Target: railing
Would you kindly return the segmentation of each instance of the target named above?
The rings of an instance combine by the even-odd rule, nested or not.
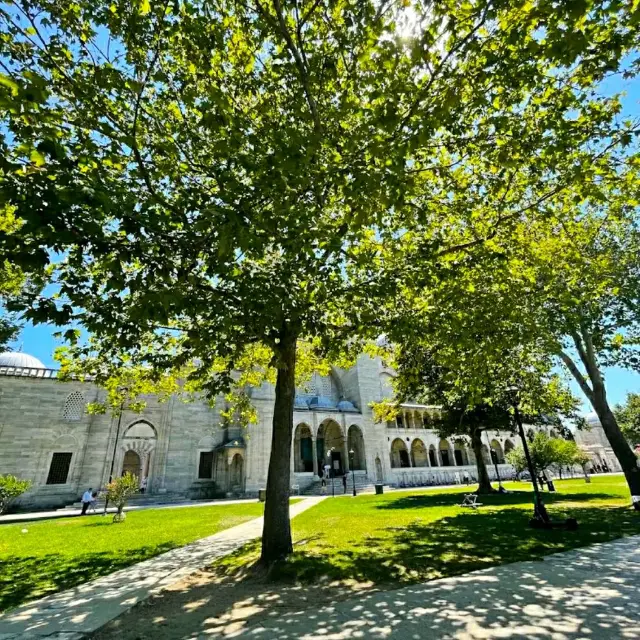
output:
[[[57,377],[58,370],[46,368],[20,367],[14,367],[2,366],[0,369],[0,376],[24,377],[35,378],[42,378],[51,379]]]

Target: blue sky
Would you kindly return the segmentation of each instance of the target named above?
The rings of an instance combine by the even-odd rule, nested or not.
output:
[[[61,344],[52,335],[61,328],[44,325],[35,326],[27,325],[18,340],[11,345],[14,350],[19,349],[36,357],[47,367],[55,367],[53,356],[54,349]],[[609,399],[612,404],[622,402],[628,392],[640,392],[640,374],[619,368],[610,368],[605,371],[607,388]],[[640,80],[625,80],[618,76],[610,79],[602,85],[601,89],[604,94],[623,92],[627,95],[623,98],[624,110],[624,117],[640,117]],[[571,382],[571,386],[578,397],[584,398],[576,383]],[[590,412],[591,408],[585,399],[584,410]]]

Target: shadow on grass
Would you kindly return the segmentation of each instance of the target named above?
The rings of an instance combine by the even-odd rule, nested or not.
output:
[[[463,494],[459,493],[448,493],[411,495],[389,501],[381,501],[376,508],[394,510],[433,507],[456,506],[462,502]],[[478,501],[487,506],[495,506],[533,504],[533,493],[529,491],[510,491],[506,494],[495,493],[478,496]],[[610,500],[612,495],[604,493],[573,493],[543,492],[543,502],[551,504],[558,502],[584,502],[596,500]]]
[[[80,585],[89,581],[150,558],[176,547],[172,542],[116,552],[89,553],[78,556],[55,554],[40,556],[11,556],[0,560],[0,612],[15,607],[25,602]]]
[[[457,575],[496,565],[520,561],[540,559],[546,555],[621,537],[640,533],[640,516],[626,507],[592,507],[586,508],[555,509],[551,511],[552,518],[560,520],[570,516],[578,519],[580,529],[572,532],[561,530],[533,530],[528,525],[530,514],[527,510],[514,508],[497,511],[466,512],[422,525],[419,520],[403,528],[387,527],[394,535],[367,538],[358,546],[352,545],[347,548],[336,548],[322,543],[322,537],[309,550],[305,550],[304,545],[296,544],[293,556],[286,562],[276,567],[272,573],[272,578],[313,582],[320,579],[339,580],[354,580],[382,585],[406,584]]]

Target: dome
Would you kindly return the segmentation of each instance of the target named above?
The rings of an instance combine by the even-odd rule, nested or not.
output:
[[[309,409],[321,409],[336,410],[337,408],[335,402],[331,398],[324,396],[314,396],[309,403]]]
[[[337,404],[337,408],[339,411],[346,412],[357,412],[357,410],[353,403],[347,400],[342,400]]]
[[[585,419],[587,423],[590,427],[599,427],[601,426],[600,421],[597,414],[594,411],[593,413],[586,414]]]
[[[46,369],[45,365],[38,359],[28,354],[21,352],[4,352],[0,354],[0,367],[12,367]]]
[[[294,409],[309,409],[308,401],[305,397],[300,395],[296,395],[295,398],[294,405]]]

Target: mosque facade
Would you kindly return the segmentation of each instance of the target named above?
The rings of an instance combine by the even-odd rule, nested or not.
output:
[[[254,495],[265,486],[270,452],[275,387],[267,383],[251,390],[251,399],[258,413],[258,422],[246,428],[224,425],[219,410],[203,402],[187,403],[175,395],[163,403],[153,396],[145,397],[146,408],[140,413],[124,411],[120,416],[87,414],[87,403],[104,401],[105,391],[90,382],[59,382],[55,370],[46,368],[38,359],[23,353],[0,353],[0,474],[12,474],[32,481],[32,488],[20,498],[20,508],[58,507],[75,502],[87,488],[103,488],[110,478],[130,472],[138,477],[148,493],[168,500],[173,497],[209,498],[227,495]],[[397,486],[422,486],[432,484],[452,484],[476,478],[475,460],[469,442],[463,438],[443,439],[430,425],[436,407],[406,403],[393,423],[376,423],[370,404],[391,396],[391,381],[395,373],[378,360],[362,355],[350,370],[333,368],[328,376],[315,375],[304,390],[300,390],[295,399],[291,483],[295,492],[318,492],[326,468],[333,477],[351,473],[358,487],[375,483]],[[483,452],[491,477],[512,478],[513,468],[505,462],[505,455],[518,441],[509,431],[487,431]],[[596,461],[614,471],[620,469],[600,427],[594,424],[584,444]]]

